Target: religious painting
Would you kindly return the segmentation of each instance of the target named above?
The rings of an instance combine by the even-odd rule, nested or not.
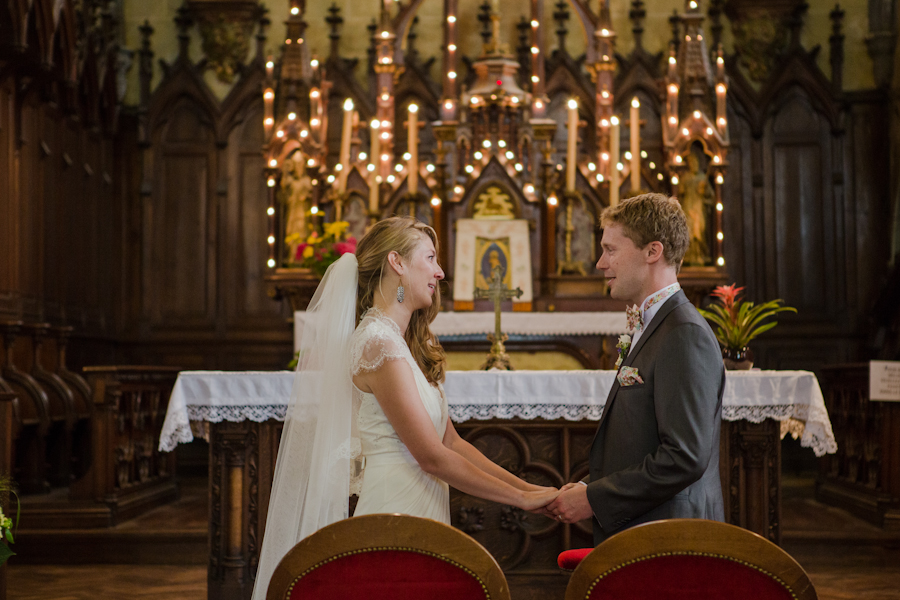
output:
[[[476,236],[476,264],[478,268],[475,272],[475,288],[487,289],[493,277],[493,271],[495,267],[500,267],[501,281],[504,288],[511,289],[511,279],[509,244],[509,238],[491,239]]]
[[[491,220],[487,219],[460,219],[455,222],[457,230],[453,279],[453,296],[455,302],[474,302],[475,288],[487,289],[493,265],[501,266],[504,286],[510,289],[520,288],[524,291],[521,297],[513,300],[514,304],[529,304],[533,301],[530,233],[528,221],[524,219]]]

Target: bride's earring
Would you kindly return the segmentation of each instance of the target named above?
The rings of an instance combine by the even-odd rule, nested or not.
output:
[[[396,296],[398,303],[403,303],[404,299],[404,295],[405,291],[401,281],[401,282],[397,289]]]

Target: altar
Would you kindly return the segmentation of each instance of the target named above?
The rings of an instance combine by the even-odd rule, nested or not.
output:
[[[293,381],[292,372],[194,372],[181,372],[173,390],[160,439],[160,450],[171,451],[177,444],[191,441],[196,433],[206,436],[210,444],[210,544],[208,597],[212,599],[249,599],[265,522],[280,433]],[[615,375],[614,371],[450,371],[445,382],[451,417],[462,436],[499,464],[532,482],[558,486],[586,475],[589,447]],[[789,433],[819,456],[836,451],[836,444],[819,385],[813,373],[801,371],[729,371],[724,394],[720,465],[727,520],[779,543],[781,535],[780,438]],[[556,555],[564,549],[591,546],[590,521],[569,525],[451,491],[451,521],[491,550],[519,597],[531,597],[539,590],[561,589],[567,581],[556,567]]]

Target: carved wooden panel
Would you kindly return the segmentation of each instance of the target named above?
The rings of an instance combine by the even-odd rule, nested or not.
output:
[[[215,308],[215,261],[216,241],[210,226],[215,224],[214,193],[216,176],[211,125],[193,102],[185,99],[174,108],[171,117],[159,135],[160,145],[155,172],[154,193],[145,209],[144,235],[147,245],[145,260],[145,291],[148,302],[146,309],[154,326],[166,328],[211,326]]]

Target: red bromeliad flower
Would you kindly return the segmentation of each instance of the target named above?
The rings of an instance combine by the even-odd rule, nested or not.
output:
[[[731,314],[734,315],[735,306],[738,296],[742,293],[745,288],[743,287],[736,288],[736,283],[729,286],[718,286],[712,291],[711,295],[721,300],[725,309]]]
[[[344,242],[336,242],[333,246],[335,252],[340,256],[344,255],[346,253],[355,253],[356,249],[357,242],[355,238],[351,236]]]

